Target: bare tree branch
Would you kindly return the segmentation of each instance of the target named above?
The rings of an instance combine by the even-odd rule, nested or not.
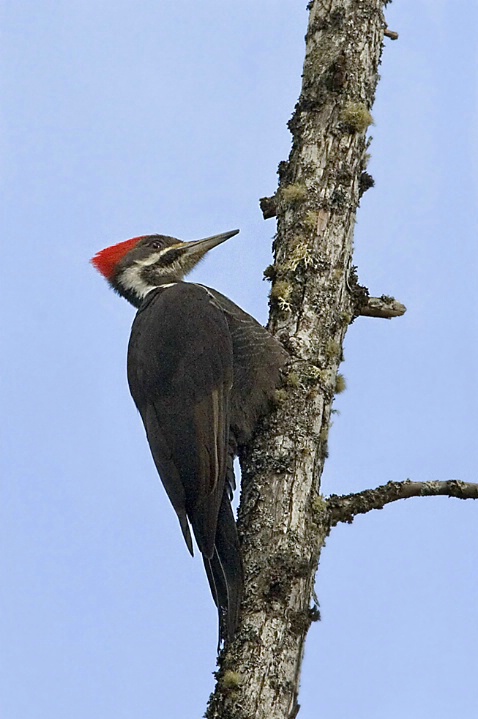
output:
[[[364,514],[375,509],[381,509],[387,504],[399,500],[413,497],[436,496],[446,496],[461,499],[478,499],[478,483],[469,483],[458,480],[419,482],[407,480],[403,482],[389,482],[374,489],[368,489],[361,492],[347,495],[332,495],[325,500],[325,508],[329,515],[330,526],[335,526],[340,522],[351,523],[357,514]]]

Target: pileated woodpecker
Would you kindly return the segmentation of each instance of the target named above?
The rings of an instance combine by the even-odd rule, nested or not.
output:
[[[237,531],[230,502],[234,485],[233,458],[250,439],[258,420],[267,410],[279,380],[280,371],[288,356],[280,344],[252,317],[219,292],[199,284],[183,282],[183,278],[209,250],[237,234],[235,230],[197,241],[187,242],[161,235],[136,237],[100,251],[91,261],[117,292],[138,308],[128,347],[128,382],[133,399],[141,415],[154,462],[178,518],[189,552],[194,554],[189,523],[202,555],[212,594],[219,613],[219,640],[230,641],[237,626],[243,589],[243,570]]]

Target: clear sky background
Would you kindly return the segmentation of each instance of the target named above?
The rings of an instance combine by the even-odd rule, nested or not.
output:
[[[299,93],[307,15],[304,0],[243,0],[239,2],[157,0],[5,0],[1,6],[2,190],[1,514],[0,699],[2,719],[149,719],[203,716],[215,669],[216,617],[200,559],[191,560],[150,458],[141,422],[126,388],[125,355],[134,310],[111,292],[87,261],[100,248],[139,234],[158,232],[190,240],[240,226],[241,234],[210,254],[193,277],[222,291],[262,321],[267,319],[267,287],[260,277],[269,260],[275,220],[262,221],[257,198],[275,192],[277,164],[288,156],[291,141],[286,126]],[[389,322],[362,318],[349,329],[342,368],[349,387],[337,400],[323,487],[326,493],[355,491],[391,480],[478,479],[477,397],[477,76],[477,4],[462,0],[397,0],[386,9],[390,27],[401,34],[397,42],[386,41],[374,118],[371,166],[377,185],[364,196],[358,217],[355,258],[361,280],[375,294],[392,294],[408,306],[406,317]],[[324,550],[317,586],[323,621],[310,628],[301,687],[301,718],[353,719],[476,719],[478,712],[478,504],[442,498],[404,501],[335,529]]]

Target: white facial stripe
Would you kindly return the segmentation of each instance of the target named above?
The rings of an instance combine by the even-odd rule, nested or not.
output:
[[[136,264],[123,271],[121,275],[120,282],[125,289],[133,292],[142,299],[152,290],[156,287],[145,282],[141,276],[141,267]]]
[[[159,266],[156,274],[154,266],[160,263],[161,257],[169,252],[173,248],[166,248],[154,253],[143,259],[138,259],[129,267],[121,272],[117,280],[119,284],[123,287],[125,291],[134,293],[138,298],[143,299],[152,290],[159,286],[168,287],[172,286],[175,282],[165,284],[163,280],[170,279],[180,279],[184,274],[184,269],[181,265],[180,261],[176,260],[162,269]],[[144,279],[143,274],[149,274],[148,281]],[[150,272],[145,272],[147,268],[152,268]],[[157,284],[155,281],[157,277]]]
[[[175,245],[162,249],[143,260],[137,260],[135,263],[142,267],[145,267],[153,265],[163,256],[167,254],[173,250],[176,250],[181,245]],[[173,263],[172,266],[173,266],[177,263]]]
[[[166,249],[154,254],[143,260],[136,260],[135,264],[139,269],[151,266],[157,263],[163,255],[167,254],[171,248]],[[165,267],[165,274],[174,274],[182,269],[180,260],[175,260],[170,264]]]
[[[151,255],[145,259],[141,260],[137,260],[135,261],[135,265],[141,268],[149,266],[155,264],[164,253],[164,251],[160,251]]]

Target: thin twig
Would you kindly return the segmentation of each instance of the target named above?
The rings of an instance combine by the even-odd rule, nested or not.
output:
[[[332,495],[325,500],[326,508],[330,518],[330,526],[334,526],[340,522],[351,523],[356,515],[366,513],[374,509],[381,509],[387,504],[402,499],[427,496],[445,496],[463,499],[478,499],[478,483],[469,483],[458,480],[419,482],[408,480],[402,482],[391,482],[373,489],[368,489],[361,492],[347,495]]]

